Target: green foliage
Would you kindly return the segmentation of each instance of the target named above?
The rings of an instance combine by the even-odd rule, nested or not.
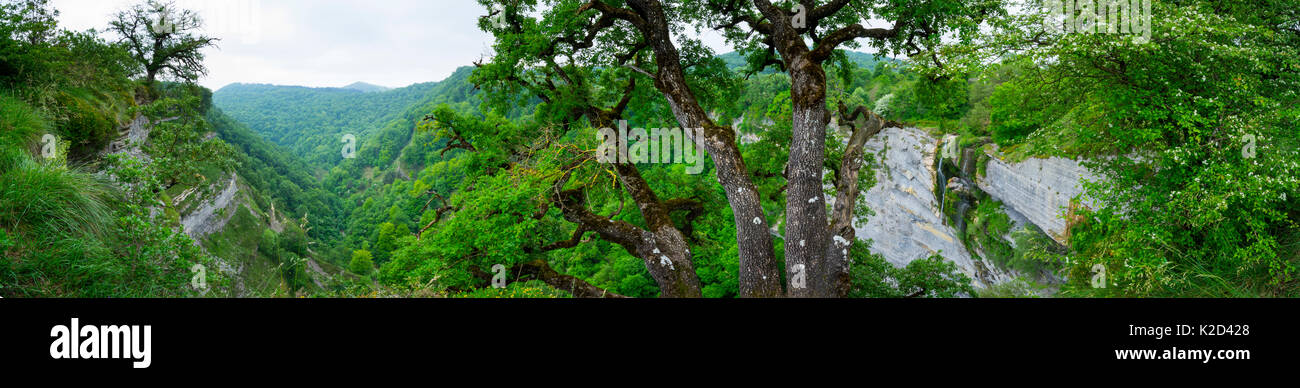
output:
[[[986,197],[978,202],[974,212],[967,216],[970,220],[963,241],[967,247],[977,248],[989,262],[1002,268],[1015,270],[1033,280],[1042,280],[1040,275],[1058,270],[1064,262],[1064,253],[1058,244],[1037,227],[1031,224],[1018,227],[1013,226],[1001,203]]]
[[[1021,278],[1017,278],[1012,280],[985,288],[976,290],[979,298],[1037,298],[1043,295],[1045,292],[1050,291],[1047,287],[1039,284],[1032,280]]]
[[[0,1],[0,296],[189,296],[189,265],[219,268],[208,254],[240,260],[246,288],[282,295],[509,297],[567,297],[569,292],[533,279],[513,279],[505,290],[488,287],[481,274],[493,265],[543,264],[612,292],[640,298],[660,295],[644,261],[596,232],[581,233],[558,207],[556,193],[574,189],[590,212],[639,227],[646,224],[622,182],[607,166],[584,160],[595,147],[592,123],[571,118],[574,109],[611,104],[631,90],[622,116],[635,127],[677,127],[672,108],[648,82],[625,83],[639,69],[657,71],[647,56],[619,57],[636,35],[620,22],[582,53],[553,64],[556,37],[585,35],[582,0],[511,3],[519,28],[502,31],[482,22],[498,39],[495,58],[475,68],[462,68],[445,81],[388,90],[363,85],[321,89],[235,84],[213,94],[192,85],[152,82],[158,77],[191,82],[204,73],[202,49],[215,41],[198,34],[198,15],[180,12],[178,34],[163,36],[147,22],[170,4],[150,1],[121,13],[112,25],[122,43],[58,29],[57,14],[45,0]],[[1002,16],[995,2],[891,2],[888,7],[852,4],[816,29],[831,29],[866,19],[901,20],[904,29],[931,29],[966,46],[944,46],[939,39],[867,39],[874,52],[918,59],[903,61],[839,50],[827,64],[827,103],[871,107],[881,115],[960,134],[962,147],[997,142],[1009,156],[1089,157],[1102,180],[1085,184],[1090,206],[1071,206],[1067,248],[1033,228],[1014,229],[999,203],[983,199],[971,214],[963,240],[993,263],[1032,275],[1061,268],[1066,296],[1296,296],[1300,261],[1300,124],[1300,41],[1295,7],[1275,2],[1241,4],[1180,0],[1157,3],[1154,43],[1140,44],[1116,34],[1043,34],[1026,46],[1022,17],[1007,19],[999,42],[975,42],[979,15]],[[741,152],[769,219],[781,219],[791,131],[790,78],[768,65],[774,57],[753,34],[726,31],[736,53],[718,56],[696,38],[678,41],[690,89],[718,123],[736,123]],[[686,236],[704,297],[736,297],[738,256],[730,206],[711,173],[692,177],[676,165],[636,166],[659,198],[696,201],[701,209],[672,212],[672,224]],[[1042,291],[1027,281],[975,292],[968,277],[938,255],[898,268],[869,251],[870,241],[853,244],[852,297],[1036,296]],[[170,196],[224,178],[233,170],[239,178],[242,202],[223,231],[204,237],[201,248],[179,231],[180,215]],[[150,120],[147,158],[97,155],[138,112]],[[721,2],[669,3],[668,11],[686,27],[726,23],[707,11]],[[830,132],[825,161],[833,168],[843,156],[842,139]],[[1087,284],[1094,265],[1105,267],[1112,284],[1097,290]],[[55,134],[57,157],[40,159],[40,138]],[[317,265],[336,273],[345,262],[350,271],[316,284]],[[356,136],[356,157],[344,159],[343,135]],[[933,53],[958,62],[936,68],[925,61]],[[220,270],[208,270],[220,292],[229,286]],[[558,66],[574,78],[544,83]],[[135,104],[138,73],[149,86]],[[67,165],[69,160],[100,169],[100,174]],[[874,174],[863,172],[863,190],[874,184]],[[945,213],[955,213],[957,201],[948,197]],[[283,222],[283,234],[267,228]]]
[[[971,221],[968,225],[964,239],[967,245],[975,244],[982,249],[986,256],[985,258],[1002,267],[1015,269],[1024,272],[1034,272],[1038,269],[1018,263],[1012,263],[1015,253],[1010,243],[1005,238],[1010,234],[1012,226],[1010,219],[1004,212],[1001,203],[990,199],[980,201],[971,215]]]
[[[1300,34],[1293,28],[1297,10],[1280,2],[1227,7],[1208,1],[1155,2],[1152,44],[1138,44],[1130,36],[1111,34],[1071,34],[1046,37],[1052,43],[1030,51],[1026,57],[1035,66],[994,93],[993,127],[1003,141],[1024,141],[1021,153],[1100,157],[1088,165],[1103,178],[1085,185],[1088,196],[1098,201],[1099,209],[1078,209],[1071,231],[1070,283],[1063,291],[1068,295],[1127,296],[1297,296],[1297,265],[1292,248],[1283,245],[1297,234],[1297,192],[1300,188],[1300,111]],[[1105,266],[1111,284],[1105,289],[1093,289],[1089,283],[1095,265]]]
[[[51,61],[53,54],[46,46],[57,31],[57,11],[49,8],[47,0],[33,0],[31,1],[6,1],[0,4],[0,79],[11,85],[18,81],[48,77],[53,71]]]
[[[386,250],[374,250],[376,262],[385,263],[397,237],[428,223],[419,209],[427,202],[412,193],[425,183],[411,184],[431,164],[439,174],[424,181],[446,194],[459,182],[454,164],[444,163],[455,156],[436,151],[448,141],[431,131],[414,131],[436,104],[446,102],[462,108],[475,99],[474,86],[466,82],[472,69],[464,68],[442,82],[421,84],[392,90],[363,93],[352,89],[287,87],[233,84],[215,93],[214,100],[228,115],[218,115],[215,125],[219,135],[251,155],[241,162],[240,172],[252,185],[274,197],[263,201],[277,202],[277,210],[293,218],[310,215],[314,224],[308,235],[337,248],[379,245],[378,227],[386,222],[395,226],[385,237]],[[354,135],[357,140],[354,159],[343,159],[344,135]],[[351,253],[338,255],[340,264],[346,265]],[[285,148],[259,140],[262,136]]]
[[[13,152],[24,151],[33,154],[38,153],[37,141],[48,129],[49,125],[39,113],[22,101],[16,98],[0,94],[0,149]]]
[[[1038,107],[1047,106],[1043,102],[1045,92],[1033,87],[1027,87],[1016,81],[1012,81],[998,87],[989,99],[989,103],[992,107],[990,114],[990,120],[992,124],[989,129],[994,141],[1001,145],[1011,145],[1025,140],[1029,134],[1060,117],[1060,112],[1048,109],[1025,109],[1025,107]]]
[[[289,222],[285,224],[283,232],[279,235],[278,244],[278,248],[286,252],[294,254],[298,256],[308,256],[308,243],[305,231],[299,226],[293,222]]]
[[[292,296],[307,292],[310,287],[314,285],[311,277],[307,272],[307,264],[310,259],[307,249],[306,233],[299,227],[291,222],[285,225],[283,233],[278,234],[270,229],[263,229],[260,236],[257,251],[270,260],[272,266],[274,279],[287,295]],[[259,266],[263,263],[251,263]]]
[[[202,253],[186,235],[174,231],[166,221],[150,215],[146,204],[152,204],[147,177],[138,163],[118,162],[128,166],[112,175],[114,179],[132,188],[123,194],[102,178],[67,166],[61,158],[37,162],[28,150],[14,147],[25,143],[23,139],[37,133],[32,128],[49,128],[38,115],[19,103],[0,97],[0,112],[6,117],[23,118],[11,122],[15,130],[0,137],[0,193],[0,233],[4,237],[3,264],[0,268],[0,294],[7,296],[40,297],[156,297],[197,295],[188,287],[192,264],[211,265],[211,259]],[[213,271],[209,278],[210,284],[222,285],[221,275]]]
[[[951,79],[937,80],[921,80],[917,82],[915,94],[921,107],[918,114],[939,119],[958,119],[969,109],[969,95],[968,82],[964,77]]]
[[[306,263],[309,259],[301,257],[297,254],[291,251],[282,253],[279,265],[280,274],[282,283],[289,295],[296,295],[302,290],[307,287],[311,281],[310,277],[306,272]]]
[[[355,164],[358,170],[367,167],[387,167],[409,142],[413,127],[438,103],[459,104],[473,100],[473,86],[467,82],[471,68],[461,68],[449,78],[437,83],[423,83],[386,91],[367,93],[348,89],[291,87],[266,85],[232,84],[217,91],[214,95],[215,104],[237,121],[250,127],[259,135],[299,156],[314,168],[326,170],[342,164]],[[357,138],[356,160],[345,160],[342,155],[344,135],[353,135]],[[353,180],[361,174],[347,176]]]
[[[205,139],[211,128],[204,118],[199,98],[195,96],[178,98],[164,98],[142,107],[142,113],[153,122],[144,150],[152,156],[155,161],[151,165],[164,183],[164,188],[180,185],[189,187],[208,179],[199,174],[202,167],[214,167],[222,171],[230,170],[233,166],[233,149],[229,144],[217,139],[209,140]]]
[[[278,253],[281,249],[279,242],[279,237],[272,229],[264,229],[261,234],[258,246],[258,250],[265,255],[272,256]]]
[[[1014,231],[1010,236],[1015,242],[1015,255],[1012,259],[1013,266],[1018,265],[1034,271],[1048,270],[1057,271],[1066,264],[1068,250],[1064,249],[1054,240],[1035,226],[1031,226]]]
[[[390,222],[386,222],[379,225],[376,234],[374,249],[376,261],[381,265],[390,259],[393,251],[400,247],[398,239],[411,234],[405,225],[396,225]]]
[[[11,229],[53,234],[72,233],[84,235],[105,233],[107,221],[111,219],[109,204],[114,198],[112,190],[102,180],[85,173],[69,169],[65,166],[34,161],[26,157],[12,155],[0,161],[0,171],[4,178],[0,183],[0,191],[6,199],[0,206],[0,220]]]
[[[0,1],[0,112],[0,185],[3,213],[4,263],[0,268],[0,296],[160,297],[201,295],[190,287],[191,265],[205,265],[208,285],[215,287],[202,295],[231,295],[235,291],[206,249],[254,273],[259,261],[251,250],[261,230],[254,203],[216,213],[230,218],[225,228],[206,237],[202,248],[180,231],[178,210],[170,196],[227,177],[235,151],[220,140],[211,140],[212,130],[205,118],[210,115],[211,92],[192,85],[158,83],[139,99],[157,101],[137,108],[137,83],[129,78],[141,69],[124,44],[106,42],[95,32],[70,32],[57,29],[56,14],[44,0]],[[145,115],[149,139],[141,147],[148,157],[139,159],[134,153],[99,155],[136,115]],[[46,134],[55,136],[54,157],[41,158]],[[163,66],[201,68],[201,63],[185,63],[185,58],[173,56]],[[67,165],[69,160],[96,169],[96,173]],[[246,292],[258,293],[251,277]],[[279,261],[279,254],[262,254]],[[244,160],[262,160],[241,155]]]
[[[281,148],[261,138],[245,126],[226,115],[218,109],[211,109],[205,118],[219,138],[232,146],[236,172],[252,189],[266,195],[254,197],[259,208],[269,211],[275,209],[275,216],[287,219],[298,219],[310,215],[313,228],[308,234],[312,238],[332,243],[339,239],[338,231],[343,229],[345,213],[343,202],[334,192],[323,187],[319,179],[310,173],[314,170],[300,159]]]
[[[57,11],[50,9],[46,0],[25,0],[21,1],[7,1],[0,5],[0,73],[0,86],[5,94],[28,102],[48,120],[48,126],[41,131],[58,136],[60,140],[69,143],[73,160],[83,160],[102,149],[116,132],[119,121],[133,102],[130,97],[131,83],[128,77],[133,70],[123,46],[104,41],[91,32],[82,33],[59,30],[56,23]]]
[[[356,274],[363,275],[368,275],[374,271],[375,264],[372,258],[371,252],[366,250],[355,250],[352,255],[349,264],[349,270]]]
[[[116,34],[130,51],[136,65],[144,70],[146,83],[151,86],[161,77],[191,83],[207,73],[207,68],[203,63],[204,57],[203,50],[215,46],[218,39],[202,35],[198,32],[203,28],[202,19],[195,11],[179,8],[172,0],[148,0],[117,13],[108,28]]]
[[[565,298],[570,297],[567,293],[556,289],[540,281],[530,281],[526,282],[509,283],[505,288],[498,289],[496,288],[482,288],[467,292],[455,293],[448,296],[455,298],[490,299],[494,298],[535,299],[542,299]]]
[[[870,242],[858,241],[850,248],[852,284],[849,297],[858,298],[947,298],[976,295],[975,289],[971,285],[971,279],[959,271],[954,263],[938,255],[925,259],[913,261],[903,268],[896,267],[878,255],[870,253]]]
[[[853,51],[841,51],[845,55],[845,59],[852,63],[855,67],[865,69],[873,69],[880,65],[884,65],[897,62],[889,58],[883,58],[870,54]],[[719,57],[730,71],[740,73],[747,73],[750,69],[750,60],[739,52],[731,52],[717,56]],[[769,67],[756,73],[761,74],[778,74],[777,70]]]

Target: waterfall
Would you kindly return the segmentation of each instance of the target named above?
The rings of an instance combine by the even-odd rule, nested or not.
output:
[[[865,144],[864,149],[869,154],[881,154],[881,166],[874,171],[877,183],[863,193],[863,199],[874,212],[865,222],[855,223],[857,238],[873,241],[871,251],[884,257],[893,265],[902,267],[915,260],[926,259],[936,254],[955,263],[960,270],[973,279],[976,287],[982,288],[1013,279],[1011,274],[999,268],[990,268],[974,260],[941,210],[947,179],[955,175],[955,170],[945,170],[942,166],[938,140],[924,131],[914,128],[887,128]]]

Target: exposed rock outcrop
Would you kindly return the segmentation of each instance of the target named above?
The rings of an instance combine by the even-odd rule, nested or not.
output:
[[[204,236],[221,230],[234,215],[238,205],[235,200],[239,190],[237,174],[232,173],[230,178],[223,189],[214,197],[200,203],[198,208],[182,217],[181,222],[184,228],[185,233],[196,241],[201,241]]]
[[[955,230],[944,222],[940,201],[934,194],[937,170],[936,157],[940,141],[921,130],[913,128],[887,128],[867,143],[865,149],[867,154],[875,155],[879,164],[875,170],[877,184],[864,194],[866,201],[875,214],[864,223],[856,225],[857,238],[874,240],[871,250],[897,266],[903,266],[915,260],[927,258],[936,253],[955,263],[961,271],[971,277],[977,287],[986,287],[1011,280],[1015,277],[1008,271],[988,266],[972,257]]]
[[[977,186],[1040,228],[1059,244],[1067,244],[1068,234],[1068,225],[1065,217],[1070,209],[1072,201],[1083,193],[1081,183],[1085,180],[1094,180],[1098,178],[1077,161],[1058,157],[1042,159],[1032,158],[1016,163],[1006,163],[993,154],[988,162],[985,174],[978,179]],[[1079,203],[1094,208],[1095,201],[1085,198]]]
[[[152,128],[151,122],[145,115],[137,115],[134,119],[125,126],[119,133],[119,137],[108,145],[103,152],[105,154],[122,154],[130,156],[147,163],[151,159],[149,155],[143,152],[142,147],[147,140]]]

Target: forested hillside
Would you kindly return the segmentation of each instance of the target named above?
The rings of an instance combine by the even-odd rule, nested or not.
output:
[[[137,51],[132,45],[105,40],[93,32],[74,32],[57,29],[58,13],[43,0],[0,3],[3,18],[0,107],[0,150],[2,156],[0,244],[5,259],[0,270],[0,296],[150,297],[215,296],[276,296],[321,289],[342,269],[314,262],[328,251],[310,249],[302,227],[315,227],[302,217],[314,211],[328,222],[337,216],[338,199],[320,188],[304,162],[272,145],[211,106],[211,92],[187,82],[205,70],[193,51],[208,39],[191,31],[164,35],[131,27],[134,20],[145,20],[157,9],[148,4],[119,13],[113,25],[121,35],[158,43],[159,51]],[[284,232],[284,246],[258,241],[269,228]],[[181,26],[197,24],[194,14],[184,14]],[[198,61],[181,61],[185,55]]]
[[[213,92],[194,84],[205,74],[201,15],[150,0],[115,16],[110,32],[74,32],[57,28],[58,13],[44,0],[0,0],[0,289],[0,296],[649,297],[1296,297],[1300,290],[1300,9],[1284,2],[1155,1],[1148,33],[1078,33],[1083,24],[1054,29],[1048,2],[948,1],[824,2],[799,14],[791,1],[478,1],[490,11],[477,26],[492,37],[490,54],[443,79],[391,89],[363,83],[331,89],[235,83]],[[163,12],[180,12],[179,32],[160,31],[143,23]],[[726,50],[716,50],[689,30],[714,29],[724,37]]]
[[[343,159],[338,151],[341,137],[346,134],[360,137],[373,134],[394,120],[398,120],[405,110],[428,97],[435,83],[429,83],[383,92],[369,93],[345,88],[313,88],[234,84],[218,90],[214,95],[215,103],[240,122],[255,128],[257,134],[294,152],[320,168],[336,165]]]
[[[424,114],[469,115],[457,120],[468,120],[477,115],[479,100],[469,77],[473,68],[463,68],[451,77],[436,84],[429,97],[407,108],[405,114],[377,131],[370,129],[359,140],[357,159],[345,159],[326,176],[325,185],[344,199],[344,211],[349,222],[342,232],[347,245],[382,267],[413,242],[400,240],[434,226],[439,213],[449,213],[450,205],[445,202],[459,189],[469,157],[456,148],[456,134],[435,128],[436,116],[426,120]],[[340,96],[358,100],[369,97],[327,89],[233,85],[215,93],[216,104],[233,112],[256,106],[253,112],[231,113],[244,122],[293,123],[288,127],[278,127],[286,133],[310,133],[317,130],[317,100]],[[735,101],[718,107],[745,123],[738,129],[755,139],[772,127],[782,128],[779,104],[788,100],[788,76],[767,71],[751,76],[749,81],[740,81],[743,69],[732,65],[739,86]],[[874,101],[890,93],[913,94],[917,78],[864,54],[849,51],[845,79],[835,85],[851,102]],[[633,257],[621,256],[615,248],[607,245],[589,255],[611,258],[588,264],[576,264],[567,271],[608,277],[610,293],[635,296],[655,296],[653,281]],[[734,267],[728,269],[725,263],[715,263],[707,276],[718,284],[704,284],[708,297],[735,296]],[[899,117],[924,118],[920,104],[901,101],[895,105]],[[534,109],[538,99],[523,99],[523,105],[510,107],[505,119],[522,120],[521,112]],[[334,148],[319,147],[324,154],[303,153],[304,158],[324,159],[338,154],[342,142],[334,142]],[[754,151],[756,156],[780,151],[762,141]],[[283,98],[285,93],[298,93],[319,92],[314,98]],[[719,56],[724,63],[738,58],[738,53]],[[775,158],[764,168],[781,169]],[[411,280],[397,277],[389,280],[400,285]],[[484,243],[501,242],[500,236],[492,235]],[[780,184],[774,179],[768,190],[779,190]],[[781,209],[773,204],[769,212],[777,215]],[[299,101],[302,105],[287,105],[282,101]],[[278,138],[280,133],[271,133],[268,138]],[[362,119],[344,116],[344,121]],[[294,149],[304,149],[295,144],[287,144]],[[260,104],[271,99],[282,102]]]

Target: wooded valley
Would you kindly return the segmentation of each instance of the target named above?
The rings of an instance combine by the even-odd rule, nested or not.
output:
[[[204,15],[165,0],[144,0],[105,19],[106,30],[74,31],[59,27],[60,13],[48,0],[0,0],[0,295],[6,298],[121,297],[719,298],[1300,297],[1300,4],[1290,0],[1136,0],[1100,13],[1050,0],[752,0],[482,0],[478,28],[491,36],[490,53],[443,79],[392,88],[358,82],[344,88],[235,83],[212,90],[199,85],[221,40],[204,31]],[[689,144],[703,149],[702,171],[667,157]],[[607,143],[601,129],[621,127],[620,139]],[[719,35],[722,48],[701,38],[701,30]],[[658,129],[674,129],[683,137],[660,137]]]

